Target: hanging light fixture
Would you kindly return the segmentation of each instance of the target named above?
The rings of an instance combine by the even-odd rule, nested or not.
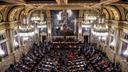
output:
[[[84,13],[84,20],[82,22],[82,27],[87,28],[91,28],[92,24],[96,21],[97,17],[96,13],[92,10],[86,10]]]
[[[39,21],[40,19],[40,17],[36,16],[35,16],[30,19],[33,21]]]
[[[21,22],[22,24],[20,24],[20,26],[19,26],[19,36],[24,38],[23,39],[27,37],[28,40],[28,37],[30,37],[34,35],[34,31],[35,31],[35,29],[34,26],[32,24],[29,24],[29,21],[28,20],[29,20],[26,13],[25,13],[25,11],[24,11],[24,17],[23,17],[23,21]],[[22,22],[23,22],[23,23]]]
[[[98,36],[99,39],[106,40],[106,39],[108,35],[108,25],[107,25],[105,20],[105,16],[103,12],[103,5],[101,8],[101,12],[100,13],[102,14],[99,15],[97,23],[93,25],[92,32],[93,35]]]
[[[37,28],[46,28],[47,26],[46,25],[46,21],[44,19],[45,16],[44,15],[42,11],[41,10],[40,16],[41,20],[40,21],[37,25]]]
[[[39,23],[41,19],[38,13],[34,13],[32,17],[31,16],[31,21],[35,23]]]
[[[23,24],[19,26],[19,36],[25,37],[28,36],[26,37],[30,36],[33,36],[34,34],[34,30],[35,32],[34,26],[26,24]]]

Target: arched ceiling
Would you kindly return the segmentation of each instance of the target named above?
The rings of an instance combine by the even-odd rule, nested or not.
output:
[[[14,3],[11,5],[0,5],[0,12],[1,10],[4,16],[4,21],[11,21],[19,18],[19,16],[23,10],[24,9],[27,14],[30,15],[31,13],[32,12],[37,9],[55,10],[58,9],[58,10],[61,9],[77,9],[84,10],[89,8],[94,9],[98,11],[98,8],[99,10],[102,5],[104,5],[105,6],[103,11],[105,14],[107,19],[114,20],[125,20],[125,14],[123,8],[124,10],[124,7],[119,5],[113,5],[116,1],[116,3],[117,4],[117,2],[120,2],[120,0],[96,0],[98,1],[90,0],[85,0],[87,1],[79,0],[80,1],[74,0],[52,0],[50,1],[55,1],[55,3],[49,2],[46,0],[47,1],[43,0],[45,1],[39,0],[40,1],[34,0],[16,0],[18,1],[12,0],[1,0],[9,3]],[[31,2],[33,3],[28,3]]]
[[[105,7],[109,12],[112,18],[112,20],[120,20],[121,18],[120,11],[114,7],[112,6],[107,6]],[[112,13],[110,13],[110,12],[111,12]]]
[[[107,20],[111,19],[110,18],[110,14],[106,8],[103,9],[103,13],[104,13]]]
[[[22,6],[18,6],[14,7],[14,8],[9,11],[11,12],[8,12],[8,21],[13,21],[18,20],[18,17],[20,13],[20,11],[21,11],[25,8]]]
[[[121,15],[121,20],[124,21],[126,20],[125,13],[125,8],[121,5],[115,5],[116,9],[117,7]]]
[[[103,4],[106,5],[110,4],[121,1],[119,0],[1,0],[1,2],[5,2],[10,3],[9,5],[13,5],[11,4],[17,5],[28,5],[26,6],[31,5],[31,7],[35,8],[33,7],[40,8],[46,7],[51,8],[48,6],[54,6],[59,5],[67,7],[67,6],[70,7],[68,6],[73,6],[77,5],[87,8],[99,7]]]
[[[0,11],[6,7],[5,5],[1,5],[0,7]]]

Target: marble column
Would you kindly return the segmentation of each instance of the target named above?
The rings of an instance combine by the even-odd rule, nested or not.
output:
[[[122,31],[123,23],[122,22],[118,22],[118,25],[115,29],[116,31],[114,35],[115,39],[114,54],[114,61],[116,64],[116,57],[119,53],[119,47],[120,49],[119,45],[120,47],[119,43],[121,43],[120,39],[122,36]]]
[[[118,26],[118,38],[116,38],[120,41],[118,42],[119,46],[117,50],[117,53],[120,54],[121,54],[122,45],[122,41],[120,40],[123,36],[123,26],[124,24],[120,22]]]
[[[13,36],[12,32],[13,34],[13,29],[11,29],[9,24],[6,24],[6,32],[7,42],[8,52],[9,54],[13,52],[14,51],[13,44]]]
[[[52,29],[51,31],[52,27],[51,16],[50,10],[48,10],[46,11],[47,17],[47,31],[48,29],[47,37],[48,35],[47,39],[48,41],[52,41]]]
[[[77,22],[78,26],[77,24],[78,28],[78,40],[83,42],[84,38],[83,40],[82,31],[82,27],[81,23],[82,25],[83,15],[83,10],[80,10],[79,13],[78,24]]]

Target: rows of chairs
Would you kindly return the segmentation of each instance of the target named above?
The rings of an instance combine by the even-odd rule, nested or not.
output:
[[[70,52],[67,48],[67,50],[64,48],[61,49],[61,45],[59,49],[57,48],[51,48],[57,46],[51,46],[53,45],[47,42],[43,42],[45,43],[34,43],[31,49],[27,54],[28,55],[24,55],[19,62],[15,63],[14,65],[10,65],[10,67],[5,71],[8,72],[121,72],[119,65],[115,64],[108,59],[105,53],[101,51],[101,50],[97,48],[95,44],[88,43],[86,44],[81,44],[80,47],[79,46],[77,50],[75,47],[75,50],[71,48],[71,54]],[[66,51],[63,50],[65,49]],[[69,51],[69,56],[68,54]],[[63,45],[62,46],[63,48]]]
[[[85,71],[100,72],[121,72],[121,71],[118,64],[114,64],[116,63],[110,61],[104,52],[101,51],[101,49],[99,49],[93,44],[84,44],[81,49],[80,51],[81,55],[83,55],[85,59],[86,66],[85,67]]]
[[[34,72],[48,72],[53,71],[51,72],[56,71],[54,70],[56,65],[57,65],[57,61],[54,59],[49,58],[45,57],[44,57],[40,63],[38,65],[33,71]]]
[[[48,50],[49,46],[50,45],[46,45],[48,44],[46,43],[41,44],[43,43],[38,44],[40,43],[36,44],[38,43],[34,43],[30,51],[25,55],[23,55],[23,56],[20,60],[19,62],[15,62],[15,63],[10,65],[10,67],[4,72],[31,72],[33,70],[34,66],[36,66],[48,51],[49,49]]]
[[[68,68],[69,72],[83,72],[84,70],[84,68],[85,62],[83,57],[80,57],[76,58],[76,59],[72,61],[68,61]]]

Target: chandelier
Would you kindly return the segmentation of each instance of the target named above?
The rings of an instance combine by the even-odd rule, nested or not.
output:
[[[46,21],[44,19],[44,14],[42,14],[42,10],[40,16],[41,19],[39,23],[37,24],[37,28],[46,28],[47,26],[46,25]]]
[[[28,38],[33,36],[35,33],[35,31],[34,33],[35,29],[33,25],[29,23],[29,21],[27,20],[29,20],[26,14],[24,12],[24,16],[22,22],[20,23],[23,23],[19,25],[19,36],[24,38],[23,39],[23,40],[27,40]]]
[[[23,24],[19,26],[19,35],[23,37],[33,36],[34,34],[34,29],[35,31],[34,26],[25,24]]]
[[[84,20],[82,22],[82,27],[89,28],[91,28],[92,24],[96,21],[97,17],[96,12],[95,12],[92,10],[86,10],[84,13]]]
[[[34,15],[31,17],[31,21],[33,21],[36,25],[37,28],[46,28],[47,26],[46,25],[46,21],[44,19],[45,16],[43,12],[42,11],[38,11],[32,14]]]
[[[46,25],[46,21],[41,21],[39,22],[41,23],[37,24],[37,28],[46,28],[47,26]]]
[[[32,17],[31,20],[34,21],[39,21],[40,19],[40,17],[36,16],[34,17]]]
[[[101,10],[101,13],[98,18],[96,24],[93,25],[92,30],[93,31],[91,31],[93,35],[97,36],[99,39],[106,40],[106,39],[108,35],[108,25],[106,23],[105,19],[105,15],[103,13],[103,7]]]
[[[40,23],[38,22],[42,19],[37,15],[39,14],[35,14],[33,15],[35,16],[31,17],[31,21],[35,23]]]
[[[86,10],[84,13],[84,19],[83,23],[85,24],[89,24],[94,22],[97,18],[96,12],[95,12],[92,10]]]

